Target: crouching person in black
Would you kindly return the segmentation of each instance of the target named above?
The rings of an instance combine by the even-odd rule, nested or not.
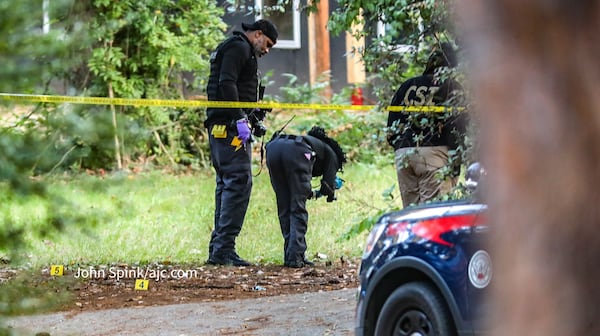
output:
[[[327,203],[335,200],[335,189],[341,186],[340,181],[336,175],[346,161],[345,154],[339,144],[333,139],[328,137],[323,128],[315,126],[304,136],[282,134],[274,136],[272,140],[266,145],[266,161],[270,176],[271,183],[276,195],[279,222],[284,240],[284,266],[298,268],[314,264],[305,258],[305,253],[307,248],[305,239],[308,221],[308,213],[306,209],[306,200],[312,197],[327,196]],[[311,188],[311,178],[322,176],[320,189],[313,192]]]

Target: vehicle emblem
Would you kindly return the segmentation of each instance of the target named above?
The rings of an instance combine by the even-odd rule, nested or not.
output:
[[[469,278],[474,287],[482,289],[488,286],[491,281],[492,277],[492,266],[491,259],[488,253],[483,250],[478,250],[471,258],[468,268],[468,272]]]

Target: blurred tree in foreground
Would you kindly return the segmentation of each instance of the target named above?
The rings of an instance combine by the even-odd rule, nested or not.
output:
[[[81,217],[70,203],[47,189],[43,182],[31,178],[33,170],[41,166],[50,166],[60,160],[60,156],[48,142],[43,131],[29,127],[31,112],[15,105],[0,101],[0,264],[12,264],[23,248],[25,235],[43,236],[72,223],[83,225],[94,219]],[[69,36],[55,31],[45,31],[43,27],[42,1],[24,1],[16,2],[2,1],[0,5],[0,34],[4,37],[0,43],[0,92],[33,92],[49,84],[53,74],[64,70],[68,60],[64,57],[71,43]],[[24,286],[22,280],[0,283],[0,335],[8,334],[8,330],[3,328],[1,319],[3,315],[16,311],[33,310],[46,306],[52,300],[35,288]],[[39,202],[44,218],[41,225],[33,226],[18,220],[18,215],[11,210],[13,206],[32,201]],[[68,1],[52,0],[53,8],[58,12],[68,9]],[[26,116],[20,120],[15,115],[22,112]]]
[[[0,44],[0,61],[3,65],[0,69],[0,92],[30,92],[43,87],[54,73],[67,65],[61,61],[71,43],[70,37],[54,31],[44,32],[42,6],[41,1],[21,1],[18,5],[3,0],[0,4],[0,34],[5,37]],[[9,118],[17,107],[13,104],[0,106],[0,118],[2,122],[0,132],[0,254],[9,254],[21,245],[21,239],[25,228],[15,224],[8,208],[9,204],[34,196],[46,199],[51,203],[47,227],[39,228],[39,232],[46,232],[64,225],[64,220],[54,216],[59,203],[57,199],[47,198],[49,194],[42,183],[30,178],[35,167],[49,165],[57,160],[59,153],[54,152],[52,147],[47,145],[43,133],[27,126],[26,121],[9,122]],[[53,1],[56,11],[68,9],[68,1]]]
[[[54,74],[65,69],[69,61],[66,57],[70,44],[70,37],[57,30],[45,30],[44,25],[44,17],[42,1],[18,1],[20,2],[0,1],[0,31],[3,37],[0,43],[0,92],[32,92],[35,88],[39,88],[48,83]],[[48,9],[48,14],[57,17],[63,13],[68,12],[69,1],[63,0],[52,0],[52,7]]]
[[[599,307],[600,295],[600,273],[597,269],[600,252],[600,194],[597,189],[600,184],[600,133],[600,96],[597,92],[600,79],[600,1],[534,0],[529,1],[509,0],[487,2],[461,0],[459,4],[472,70],[475,103],[483,107],[481,132],[484,162],[488,169],[487,197],[490,210],[489,223],[495,234],[491,246],[495,249],[493,335],[600,335]]]

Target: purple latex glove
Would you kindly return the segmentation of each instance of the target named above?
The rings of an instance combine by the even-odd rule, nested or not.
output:
[[[238,137],[244,143],[246,143],[250,137],[251,133],[247,119],[240,119],[237,121],[237,125]]]

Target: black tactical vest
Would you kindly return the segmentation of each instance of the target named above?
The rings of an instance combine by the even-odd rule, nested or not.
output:
[[[256,56],[250,43],[246,36],[240,32],[234,32],[234,35],[222,42],[211,55],[210,60],[210,73],[207,88],[208,101],[230,101],[253,102],[257,102],[258,73],[257,75],[258,66]],[[207,124],[218,122],[227,122],[238,119],[242,113],[240,109],[232,109],[210,108],[207,111]],[[236,57],[229,57],[224,60],[224,56],[227,52],[229,56],[233,55]],[[234,85],[224,89],[224,85]],[[236,80],[232,84],[231,80]]]

